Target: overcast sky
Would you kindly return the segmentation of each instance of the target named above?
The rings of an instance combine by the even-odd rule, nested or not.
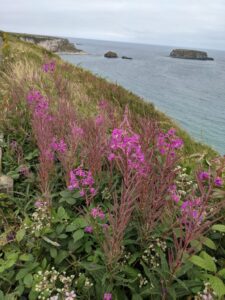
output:
[[[97,39],[134,42],[141,43],[181,46],[200,48],[204,48],[225,49],[225,0],[0,0],[0,29],[7,31],[31,33]]]

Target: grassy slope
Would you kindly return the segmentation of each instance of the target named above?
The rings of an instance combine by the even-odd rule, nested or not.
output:
[[[64,62],[57,56],[35,45],[20,41],[14,36],[8,35],[8,42],[10,50],[10,54],[6,54],[3,66],[3,72],[0,78],[0,96],[4,100],[0,102],[0,109],[2,104],[4,108],[7,101],[11,100],[17,89],[21,91],[19,97],[24,96],[28,90],[34,87],[34,81],[36,87],[49,97],[53,97],[57,100],[58,95],[55,95],[54,86],[45,84],[45,74],[41,74],[40,67],[46,59],[53,58],[57,61],[57,72],[59,72],[64,80],[65,84],[62,88],[64,97],[70,98],[71,102],[78,107],[81,114],[92,114],[96,112],[97,103],[102,99],[106,99],[111,102],[121,111],[128,105],[133,116],[144,116],[147,118],[153,118],[159,122],[163,128],[173,127],[177,128],[178,135],[183,138],[185,145],[184,152],[185,156],[196,154],[211,157],[218,155],[214,150],[207,146],[197,142],[192,138],[173,121],[164,114],[155,109],[153,104],[147,103],[142,99],[118,85],[114,84],[94,75],[90,72],[83,69]]]

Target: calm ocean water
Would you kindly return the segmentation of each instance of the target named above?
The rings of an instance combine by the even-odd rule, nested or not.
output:
[[[76,44],[77,47],[87,52],[89,55],[62,55],[62,58],[74,64],[79,65],[111,81],[116,82],[150,102],[154,103],[157,108],[171,117],[198,140],[212,146],[222,154],[225,154],[225,51],[206,50],[210,57],[214,57],[215,61],[198,61],[177,59],[173,59],[168,56],[173,47],[124,43],[81,39],[69,39]],[[128,56],[133,58],[133,60],[113,59],[108,59],[104,58],[104,53],[109,50],[116,51],[119,56]]]

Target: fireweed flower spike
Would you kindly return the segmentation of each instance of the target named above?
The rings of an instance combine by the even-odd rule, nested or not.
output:
[[[165,155],[174,156],[176,151],[177,150],[181,149],[183,146],[183,140],[176,136],[176,130],[172,128],[166,133],[161,132],[158,136],[157,141],[157,145],[159,152],[163,155]]]
[[[50,205],[50,179],[54,169],[54,154],[52,150],[50,145],[52,141],[53,137],[52,126],[52,117],[49,112],[49,104],[48,99],[43,96],[40,92],[36,90],[31,90],[27,96],[27,100],[31,114],[31,120],[33,132],[39,149],[39,183],[41,191],[45,196]]]
[[[85,196],[86,197],[86,201],[89,203],[88,197],[92,197],[91,198],[96,194],[96,189],[92,186],[94,186],[94,180],[90,171],[83,170],[81,167],[78,167],[78,168],[72,171],[70,171],[70,185],[69,183],[68,189],[71,190],[78,189],[81,197]]]
[[[112,133],[109,145],[111,150],[111,151],[108,156],[108,161],[112,161],[117,158],[121,159],[121,154],[125,157],[128,166],[128,170],[136,170],[138,173],[143,174],[145,173],[145,159],[144,154],[142,151],[140,143],[140,136],[137,134],[132,134],[128,132],[129,131],[123,129],[115,128]]]
[[[56,138],[53,138],[53,140],[51,144],[51,146],[53,150],[58,152],[61,153],[65,153],[67,149],[67,146],[63,139],[62,139],[58,142],[57,143]]]

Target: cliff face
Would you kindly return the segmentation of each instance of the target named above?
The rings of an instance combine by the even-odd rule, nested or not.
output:
[[[213,60],[213,58],[208,57],[208,56],[207,52],[201,51],[192,50],[184,49],[175,49],[170,53],[170,57],[177,58],[188,59],[205,60]]]
[[[27,35],[23,35],[18,38],[23,41],[33,43],[46,49],[52,52],[69,52],[73,53],[80,52],[82,51],[78,49],[73,45],[75,44],[70,43],[68,39],[62,38],[47,37],[43,36]]]

